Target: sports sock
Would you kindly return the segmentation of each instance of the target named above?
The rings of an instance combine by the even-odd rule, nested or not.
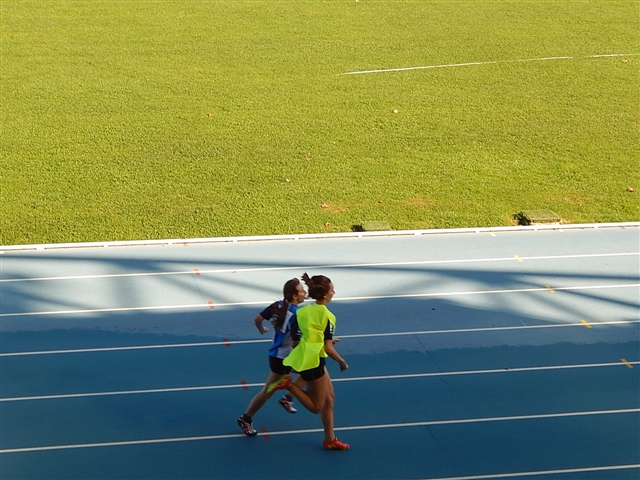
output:
[[[251,423],[252,421],[252,417],[248,416],[246,413],[242,415],[243,420],[248,423]]]

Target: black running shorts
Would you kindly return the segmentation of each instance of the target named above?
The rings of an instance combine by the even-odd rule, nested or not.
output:
[[[278,357],[269,356],[269,362],[270,370],[274,373],[281,375],[289,374],[291,371],[291,367],[283,365],[283,359],[277,358]]]
[[[306,381],[313,381],[318,379],[322,377],[325,373],[325,358],[321,357],[320,360],[320,364],[315,368],[299,372],[300,376]]]

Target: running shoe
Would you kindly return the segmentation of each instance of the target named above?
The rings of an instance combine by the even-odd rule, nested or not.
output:
[[[279,404],[289,413],[293,413],[291,414],[297,413],[297,409],[293,407],[293,401],[288,400],[286,397],[282,397],[279,401]]]
[[[290,375],[282,375],[279,379],[272,383],[267,386],[266,393],[269,394],[278,390],[286,389],[290,383],[291,379]]]
[[[333,450],[348,450],[350,447],[350,445],[340,441],[339,439],[335,438],[331,442],[325,441],[323,441],[323,445],[324,449]]]
[[[245,421],[241,415],[237,420],[237,423],[241,428],[245,434],[245,435],[250,436],[254,436],[259,432],[253,428],[253,424],[254,423]]]

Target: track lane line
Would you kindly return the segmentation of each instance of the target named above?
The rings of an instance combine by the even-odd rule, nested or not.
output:
[[[391,380],[437,377],[466,376],[474,375],[546,371],[569,370],[595,368],[618,367],[626,366],[624,362],[619,362],[584,364],[542,366],[532,367],[514,367],[494,369],[459,371],[418,373],[341,378],[332,378],[333,383],[364,381]],[[237,388],[260,387],[264,386],[264,382],[251,383],[241,382],[236,384],[217,385],[138,390],[65,394],[0,398],[0,402],[17,402],[45,400],[81,398],[128,395],[162,393],[169,393]],[[640,365],[640,361],[626,361],[627,368],[631,365]]]
[[[489,258],[413,261],[395,262],[360,263],[313,265],[304,265],[281,267],[229,268],[223,269],[198,269],[199,275],[205,274],[251,273],[265,271],[307,270],[316,269],[359,268],[423,265],[458,264],[465,263],[508,262],[528,260],[543,260],[589,258],[628,256],[639,256],[640,252],[624,252],[621,253],[585,254],[539,256],[523,257],[518,256]],[[112,278],[141,277],[176,275],[194,275],[194,269],[181,271],[144,272],[109,274],[78,275],[66,276],[18,278],[0,279],[0,283],[10,283],[38,281],[78,280]]]
[[[449,477],[427,478],[422,480],[481,480],[488,479],[511,478],[546,475],[553,475],[575,473],[599,472],[632,469],[636,469],[640,468],[640,464],[624,464],[622,465],[615,465],[591,467],[585,467],[561,469],[532,471],[524,472],[500,473],[477,475]]]
[[[6,313],[0,314],[0,318],[59,315],[107,313],[139,311],[191,309],[210,309],[211,305],[207,303],[194,304],[153,306],[125,307],[118,307],[90,309],[24,312]],[[420,293],[410,294],[396,294],[346,297],[334,298],[332,302],[370,300],[404,298],[419,298],[465,296],[493,294],[520,293],[527,293],[548,291],[547,287],[531,287],[532,288],[449,292]],[[640,287],[640,282],[631,284],[592,285],[561,287],[554,287],[554,291],[572,291]],[[259,301],[215,303],[216,307],[232,307],[268,304],[274,300],[259,300]]]
[[[215,346],[240,345],[247,344],[271,343],[272,339],[255,339],[253,340],[232,340],[212,342],[148,345],[142,345],[75,349],[0,353],[0,357],[9,357],[39,355],[46,355],[105,352],[173,348],[185,348]],[[541,325],[526,325],[495,327],[484,327],[461,329],[429,330],[418,331],[386,332],[361,334],[339,335],[340,339],[422,335],[487,332],[553,328],[584,327],[582,319],[580,323],[572,323]],[[614,321],[591,322],[590,326],[619,325],[631,325],[640,323],[640,320],[620,320]]]
[[[335,427],[336,431],[376,430],[394,428],[406,428],[426,426],[467,424],[548,419],[591,416],[628,414],[640,412],[640,408],[629,408],[629,409],[586,411],[509,416],[501,417],[485,417],[465,419],[439,420],[426,421],[406,423],[376,424],[340,427]],[[81,444],[54,445],[50,446],[31,447],[9,448],[0,450],[0,454],[20,453],[70,449],[141,445],[193,441],[204,441],[246,437],[243,433],[229,434],[203,436],[166,438]],[[267,435],[272,436],[292,435],[323,432],[322,428],[280,431],[259,432],[257,436]]]

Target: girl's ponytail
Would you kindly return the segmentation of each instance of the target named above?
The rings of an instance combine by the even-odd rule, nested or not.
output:
[[[276,303],[275,309],[275,313],[272,318],[273,318],[272,323],[274,327],[280,330],[284,322],[289,307],[289,303],[286,299],[281,302],[279,306]]]
[[[303,282],[307,285],[309,292],[309,297],[310,297],[316,300],[322,300],[326,295],[329,291],[331,287],[331,280],[327,277],[323,275],[316,275],[310,278],[306,272],[301,276]]]
[[[283,288],[283,296],[284,298],[280,305],[276,307],[272,322],[275,328],[281,329],[285,319],[291,301],[293,301],[293,297],[298,293],[297,288],[300,282],[296,277],[286,282]]]

